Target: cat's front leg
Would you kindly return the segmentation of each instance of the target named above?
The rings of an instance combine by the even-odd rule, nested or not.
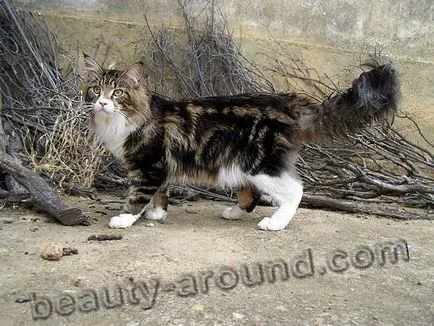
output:
[[[150,202],[145,205],[143,205],[141,210],[135,214],[127,213],[123,213],[117,216],[111,218],[109,225],[112,228],[126,228],[132,226],[139,218],[145,214],[146,218],[150,220],[154,220],[159,222],[164,223],[167,216],[168,196],[167,198],[167,187],[168,186],[164,185],[159,187],[150,201]]]
[[[158,189],[152,198],[149,204],[149,209],[146,210],[146,218],[150,220],[155,220],[161,222],[159,223],[164,223],[167,216],[168,199],[167,192],[168,190],[166,185],[161,185]]]
[[[151,204],[149,201],[149,203],[142,205],[142,209],[136,213],[134,214],[125,212],[111,218],[109,225],[110,228],[127,228],[133,225],[147,210],[151,209]],[[137,205],[134,206],[137,207]]]
[[[145,206],[149,206],[153,195],[158,188],[159,187],[154,187],[151,190],[150,187],[144,187],[138,186],[134,184],[131,184],[128,190],[128,194],[124,205],[121,213],[126,213],[135,214],[139,213]]]
[[[152,209],[151,199],[158,186],[150,186],[147,181],[143,179],[140,171],[131,171],[128,175],[130,182],[130,186],[128,190],[128,193],[125,204],[123,208],[122,213],[116,216],[112,217],[109,223],[109,227],[114,228],[125,228],[129,227],[137,221],[147,210]]]

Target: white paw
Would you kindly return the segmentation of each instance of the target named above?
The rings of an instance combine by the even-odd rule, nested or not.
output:
[[[134,223],[137,219],[137,216],[132,214],[125,213],[117,216],[112,217],[109,223],[109,227],[112,228],[125,228],[129,227],[134,224]]]
[[[156,207],[146,211],[146,218],[149,220],[156,220],[162,222],[164,222],[167,216],[167,211],[160,207]]]
[[[263,230],[274,230],[272,231],[282,230],[288,225],[287,221],[283,221],[279,219],[275,219],[267,217],[265,217],[258,223],[258,227]]]
[[[228,207],[224,208],[221,214],[224,219],[239,219],[243,213],[244,212],[237,204],[236,206]]]

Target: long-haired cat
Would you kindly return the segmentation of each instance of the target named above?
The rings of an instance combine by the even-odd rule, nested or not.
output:
[[[257,226],[264,230],[283,230],[295,214],[303,195],[302,184],[296,173],[295,165],[299,154],[300,144],[323,137],[344,135],[365,127],[375,121],[379,121],[396,112],[400,96],[398,73],[392,64],[374,64],[371,71],[362,73],[345,92],[331,96],[322,103],[316,103],[310,99],[295,93],[277,94],[245,94],[230,96],[201,98],[181,101],[173,101],[151,93],[146,84],[142,64],[137,63],[124,70],[105,70],[94,60],[85,54],[87,73],[85,101],[94,107],[91,124],[99,141],[125,164],[131,180],[131,186],[124,213],[112,218],[108,226],[115,228],[127,228],[144,214],[148,219],[164,221],[167,215],[167,185],[174,183],[192,183],[210,186],[229,187],[236,191],[238,204],[224,209],[221,215],[227,219],[237,219],[245,212],[251,212],[255,207],[262,193],[269,194],[279,206],[271,217],[264,217]],[[148,186],[155,186],[157,190],[148,204],[144,197]]]

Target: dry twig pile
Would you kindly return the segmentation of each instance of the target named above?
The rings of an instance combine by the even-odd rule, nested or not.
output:
[[[87,123],[88,113],[82,106],[80,91],[81,79],[71,66],[61,70],[57,60],[59,54],[55,37],[46,24],[30,13],[17,12],[9,0],[1,6],[0,19],[0,54],[2,58],[0,66],[0,85],[3,96],[3,108],[2,117],[5,131],[9,138],[9,147],[25,164],[60,188],[78,193],[83,189],[92,185],[100,160],[100,154],[88,132]]]
[[[86,122],[86,113],[82,110],[78,86],[80,82],[77,75],[73,74],[71,68],[61,72],[57,64],[58,51],[54,35],[46,25],[31,14],[18,12],[10,0],[0,2],[0,54],[2,59],[0,63],[0,88],[2,97],[0,115],[2,143],[0,147],[0,200],[4,203],[27,201],[35,204],[65,225],[88,223],[80,210],[70,207],[59,199],[57,192],[39,176],[44,177],[57,187],[74,192],[81,192],[92,184],[98,163],[99,154],[94,148],[93,142],[87,134]],[[24,166],[30,167],[32,171]]]

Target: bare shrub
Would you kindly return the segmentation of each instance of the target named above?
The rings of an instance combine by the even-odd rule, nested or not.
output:
[[[11,147],[21,159],[60,188],[75,191],[92,185],[101,161],[101,153],[88,131],[87,125],[89,110],[83,106],[80,91],[81,79],[73,68],[73,62],[63,70],[59,67],[57,59],[59,54],[55,37],[45,22],[31,14],[17,11],[10,1],[4,1],[0,7],[0,54],[2,58],[0,65],[0,85],[4,100],[2,116]]]

